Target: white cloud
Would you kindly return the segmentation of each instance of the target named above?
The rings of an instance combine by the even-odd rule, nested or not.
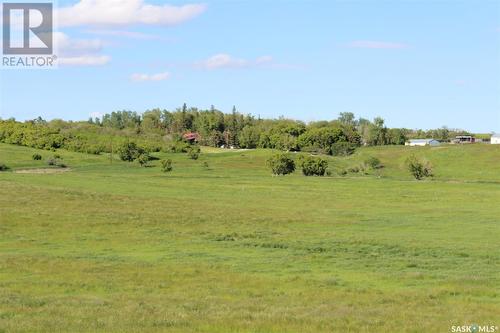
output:
[[[82,55],[84,56],[64,57],[58,57],[57,61],[59,65],[74,66],[101,66],[107,64],[111,60],[111,56],[99,55]]]
[[[259,65],[268,64],[272,63],[273,61],[273,57],[269,56],[261,56],[256,59],[255,63]]]
[[[154,5],[146,3],[142,0],[80,0],[79,2],[71,6],[59,9],[56,13],[59,26],[63,27],[87,25],[90,26],[122,26],[135,24],[156,25],[163,25],[167,26],[180,24],[201,14],[206,10],[206,5],[202,4],[188,4],[180,6],[166,5]]]
[[[61,32],[54,33],[54,43],[58,58],[57,63],[64,66],[99,66],[104,65],[110,62],[111,58],[110,56],[100,54],[104,45],[102,41],[98,39],[73,39]]]
[[[362,40],[358,41],[353,41],[348,44],[348,47],[355,48],[379,49],[401,49],[406,48],[409,46],[407,44],[401,43],[387,42],[377,41],[373,41]]]
[[[162,72],[164,73],[150,74],[141,74],[137,73],[131,75],[131,80],[136,82],[155,81],[161,81],[166,80],[170,78],[170,73],[166,72]]]
[[[93,112],[88,115],[92,118],[102,118],[103,114],[100,112]]]
[[[259,57],[255,60],[251,60],[236,58],[228,54],[221,53],[213,56],[209,58],[195,63],[195,67],[209,70],[225,68],[243,68],[261,66],[271,64],[274,59],[270,56],[265,56]]]

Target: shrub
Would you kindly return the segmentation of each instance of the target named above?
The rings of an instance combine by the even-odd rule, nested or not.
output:
[[[320,157],[308,156],[304,158],[301,158],[300,164],[302,171],[305,176],[324,176],[328,167],[328,161]]]
[[[428,161],[424,159],[420,159],[414,155],[412,155],[406,159],[406,164],[408,168],[408,169],[413,177],[418,180],[421,180],[427,177],[432,177],[433,175],[432,166],[429,161]]]
[[[47,160],[47,164],[50,166],[57,166],[62,168],[66,168],[68,166],[62,162],[62,158],[57,154],[55,154],[55,155]]]
[[[142,152],[136,159],[139,164],[143,167],[147,166],[149,161],[150,161],[151,157],[148,152]]]
[[[367,169],[367,167],[365,163],[360,163],[362,164],[352,166],[347,169],[348,172],[353,173],[359,173],[368,174]]]
[[[162,171],[168,173],[166,172],[171,172],[173,170],[172,161],[171,159],[165,159],[167,160],[163,160],[159,163],[161,163],[161,167]]]
[[[137,146],[137,144],[133,142],[127,142],[123,144],[118,148],[118,154],[121,160],[131,162],[139,158],[139,156],[145,153],[145,150],[142,148]]]
[[[170,143],[167,150],[168,152],[177,153],[187,153],[191,146],[190,144],[186,142],[181,140],[182,141],[174,141]]]
[[[356,165],[357,166],[352,166],[347,169],[348,172],[353,173],[359,173],[361,170],[360,166]]]
[[[42,156],[39,154],[36,153],[32,155],[32,159],[35,160],[40,161],[38,160],[42,160]]]
[[[9,167],[6,165],[2,163],[0,163],[0,171],[5,171],[9,170]]]
[[[340,170],[338,173],[340,176],[346,176],[348,173],[349,172],[345,169]]]
[[[268,165],[271,169],[273,174],[276,175],[284,175],[292,173],[295,171],[295,164],[293,160],[285,153],[279,153],[275,155],[268,159],[267,163]]]
[[[379,169],[383,168],[383,166],[378,158],[374,157],[368,157],[370,158],[366,159],[364,163],[370,168],[373,169]]]
[[[199,158],[200,154],[200,148],[198,147],[190,147],[187,153],[189,158],[193,160],[197,160]]]

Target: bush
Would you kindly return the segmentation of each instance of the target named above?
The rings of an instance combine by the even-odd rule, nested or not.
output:
[[[42,156],[39,154],[36,153],[32,155],[32,159],[35,160],[40,161],[38,160],[42,160]]]
[[[55,154],[55,155],[47,160],[47,164],[50,166],[57,166],[62,168],[66,168],[68,166],[62,162],[62,158],[57,154]]]
[[[362,164],[352,166],[347,169],[348,172],[351,173],[362,173],[366,175],[368,174],[367,169],[367,165],[364,163],[360,163]]]
[[[159,163],[161,163],[161,167],[162,171],[168,173],[166,172],[171,172],[173,170],[172,161],[171,159],[165,159],[167,160],[163,160]]]
[[[366,159],[364,163],[370,168],[373,169],[379,169],[383,168],[383,166],[378,158],[374,157],[368,157],[370,158]]]
[[[139,158],[139,156],[145,153],[145,150],[142,148],[137,146],[137,144],[133,142],[127,142],[123,144],[118,148],[118,154],[121,160],[131,162]]]
[[[190,147],[187,153],[189,158],[193,160],[197,160],[199,158],[200,154],[200,148],[198,147]]]
[[[2,163],[0,163],[0,171],[5,171],[9,170],[9,167],[6,165]]]
[[[301,158],[300,165],[302,169],[302,171],[305,176],[324,176],[328,167],[328,161],[320,157],[308,156],[304,158]]]
[[[273,174],[276,175],[284,175],[292,173],[295,171],[295,162],[285,153],[279,153],[275,155],[268,159],[267,163],[268,165],[271,169]]]
[[[406,164],[408,168],[408,169],[413,177],[418,180],[421,180],[428,177],[432,177],[433,175],[432,166],[429,161],[428,161],[424,159],[420,159],[414,155],[412,155],[406,160]]]
[[[140,167],[145,167],[147,166],[149,161],[151,160],[151,156],[147,152],[143,152],[136,158],[137,162],[142,166]]]

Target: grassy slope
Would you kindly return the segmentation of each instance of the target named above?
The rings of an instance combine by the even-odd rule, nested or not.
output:
[[[90,331],[254,332],[387,331],[396,332],[449,331],[449,326],[470,323],[497,324],[500,307],[500,253],[498,244],[500,205],[500,147],[483,145],[436,148],[385,147],[363,149],[348,159],[333,158],[331,162],[338,169],[358,163],[368,156],[378,156],[386,167],[379,172],[381,177],[307,178],[297,174],[285,177],[270,177],[264,165],[269,151],[208,152],[197,161],[188,160],[184,155],[172,155],[175,171],[170,175],[162,175],[157,168],[143,168],[117,161],[110,165],[108,157],[59,152],[73,171],[62,174],[41,175],[0,173],[0,330],[19,332]],[[436,180],[423,182],[412,181],[402,166],[405,158],[412,151],[431,160],[435,166]],[[42,167],[44,162],[31,161],[32,149],[0,144],[0,160],[13,168]],[[41,152],[45,159],[51,152]]]

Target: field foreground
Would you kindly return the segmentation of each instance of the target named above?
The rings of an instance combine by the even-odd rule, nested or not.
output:
[[[58,151],[70,168],[68,172],[39,172],[45,162],[30,160],[35,151],[47,159],[54,153],[15,146],[0,144],[0,161],[11,167],[11,171],[0,173],[0,332],[398,332],[450,332],[450,326],[474,324],[500,326],[500,147],[484,145],[428,148],[389,147],[363,148],[350,158],[331,158],[332,170],[340,169],[372,156],[378,156],[386,167],[368,175],[353,175],[318,178],[301,176],[271,177],[264,164],[271,151],[232,151],[206,150],[198,161],[189,160],[182,154],[168,155],[174,162],[174,171],[166,176],[158,167],[145,168],[99,156]],[[418,182],[411,179],[404,168],[404,161],[410,152],[426,157],[434,164],[436,176],[433,180]]]

